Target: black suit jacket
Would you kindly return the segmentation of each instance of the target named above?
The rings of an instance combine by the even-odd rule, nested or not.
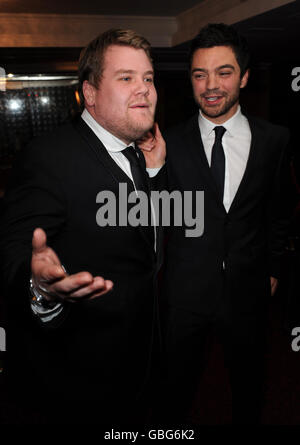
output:
[[[32,392],[37,387],[44,400],[51,399],[56,395],[59,399],[90,399],[99,400],[99,406],[105,406],[109,399],[116,406],[122,399],[127,402],[134,399],[141,390],[149,372],[155,304],[156,275],[159,267],[158,256],[141,227],[99,227],[96,222],[96,213],[100,206],[96,201],[97,194],[103,190],[113,191],[118,196],[119,182],[127,183],[129,193],[134,190],[132,182],[110,157],[103,145],[81,118],[76,123],[63,126],[51,135],[38,138],[24,151],[15,168],[11,185],[7,193],[1,233],[3,262],[2,266],[10,315],[9,324],[8,347],[12,360],[7,373],[16,376]],[[96,300],[64,305],[63,311],[52,323],[41,325],[31,312],[27,290],[30,273],[31,245],[32,233],[37,226],[46,230],[49,245],[54,249],[69,274],[86,270],[95,276],[99,275],[114,282],[113,291]],[[31,381],[39,381],[38,385],[28,385],[28,374]]]
[[[261,309],[270,294],[270,276],[278,277],[279,261],[283,251],[287,224],[286,199],[287,173],[286,150],[288,139],[288,132],[285,128],[273,125],[259,119],[249,118],[252,140],[249,156],[245,172],[238,190],[228,213],[226,211],[217,193],[204,150],[199,129],[197,114],[187,122],[167,132],[166,137],[168,157],[168,171],[169,189],[174,190],[204,190],[204,234],[197,238],[185,237],[185,227],[173,227],[170,231],[166,257],[167,259],[164,286],[164,293],[169,304],[202,314],[213,316],[220,309],[251,316]]]

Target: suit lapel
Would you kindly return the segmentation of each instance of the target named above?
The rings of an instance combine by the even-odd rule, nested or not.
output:
[[[134,186],[132,181],[120,167],[116,163],[111,157],[102,143],[99,139],[95,134],[84,121],[80,118],[77,122],[74,123],[75,128],[95,155],[99,161],[104,167],[108,171],[109,171],[116,185],[120,183],[127,183],[128,195],[135,191]],[[149,238],[144,227],[142,226],[137,226],[137,228],[148,245],[152,250],[154,246],[150,244]]]
[[[251,141],[248,159],[246,166],[245,171],[235,196],[229,209],[229,213],[235,209],[244,193],[251,188],[252,183],[255,178],[255,172],[259,165],[261,157],[263,154],[262,148],[264,144],[264,139],[266,136],[261,128],[257,124],[254,118],[246,116],[248,120],[250,128],[251,134]]]
[[[135,189],[131,180],[119,166],[114,161],[111,157],[102,143],[92,130],[88,126],[81,118],[74,124],[76,129],[96,156],[99,161],[110,173],[112,177],[117,184],[121,182],[123,183],[127,183],[129,193]]]

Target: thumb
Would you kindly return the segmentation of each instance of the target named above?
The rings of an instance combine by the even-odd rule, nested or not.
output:
[[[154,137],[157,138],[162,138],[162,136],[157,122],[156,121],[153,128],[154,132]]]
[[[32,253],[35,254],[41,253],[41,252],[47,248],[47,243],[46,245],[47,239],[47,238],[46,234],[44,230],[40,228],[36,228],[33,233],[32,244],[33,249]]]

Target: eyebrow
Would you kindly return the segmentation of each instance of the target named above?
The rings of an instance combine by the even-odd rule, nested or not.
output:
[[[229,64],[225,64],[223,65],[222,65],[216,68],[216,70],[220,70],[222,69],[229,68],[235,71],[235,67],[233,65]],[[208,70],[204,68],[195,68],[192,70],[192,74],[199,71],[203,72],[208,73]]]
[[[138,71],[127,69],[120,69],[115,72],[116,75],[121,74],[134,74]],[[154,71],[153,70],[149,70],[147,71],[142,74],[147,75],[149,74],[154,75]]]

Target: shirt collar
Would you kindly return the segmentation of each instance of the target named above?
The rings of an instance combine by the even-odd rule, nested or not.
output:
[[[85,108],[81,116],[81,117],[101,141],[102,143],[109,152],[119,152],[123,150],[130,145],[134,146],[134,142],[132,142],[128,145],[113,135],[99,124],[91,115]]]
[[[230,136],[234,136],[239,129],[243,119],[243,114],[242,116],[240,105],[239,105],[237,110],[235,114],[229,119],[221,125],[226,129],[226,134],[227,132]],[[198,118],[200,130],[201,134],[205,137],[209,137],[217,125],[206,118],[203,115],[201,111],[199,111],[199,118]]]

